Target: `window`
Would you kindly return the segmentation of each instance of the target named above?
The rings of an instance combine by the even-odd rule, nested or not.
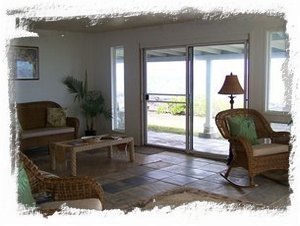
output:
[[[291,79],[288,74],[288,70],[287,65],[288,65],[287,38],[286,34],[283,32],[268,32],[268,41],[269,45],[268,58],[267,95],[267,111],[286,112],[290,112],[291,102]]]
[[[112,92],[112,116],[113,114],[112,121],[112,129],[113,131],[124,132],[125,130],[125,112],[124,85],[124,49],[121,45],[117,47],[112,47],[111,50],[111,64]]]

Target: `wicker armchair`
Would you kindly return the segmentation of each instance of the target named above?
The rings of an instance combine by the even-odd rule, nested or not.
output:
[[[89,177],[76,177],[62,178],[55,176],[50,176],[46,172],[40,171],[36,165],[25,155],[21,152],[19,152],[20,160],[22,162],[28,176],[28,177],[32,192],[34,194],[45,192],[50,193],[55,201],[67,201],[74,200],[95,199],[99,199],[103,208],[104,197],[103,196],[104,192],[101,186],[93,179]],[[52,215],[55,211],[59,211],[61,209],[46,209],[40,208],[39,210],[45,215]]]
[[[251,109],[231,109],[217,113],[215,120],[216,124],[222,136],[230,142],[230,151],[233,157],[231,161],[228,162],[228,168],[225,174],[221,174],[227,181],[234,185],[241,187],[248,187],[257,186],[254,182],[254,177],[259,174],[270,170],[281,169],[288,170],[289,166],[289,156],[291,147],[289,143],[290,141],[290,132],[277,132],[273,131],[270,125],[267,121],[258,111]],[[251,145],[249,141],[243,137],[231,136],[228,119],[235,116],[243,116],[252,118],[255,124],[256,133],[258,139],[269,138],[271,142],[268,144]],[[249,180],[249,185],[245,186],[239,185],[235,183],[228,178],[230,172],[233,167],[242,167],[248,170]]]

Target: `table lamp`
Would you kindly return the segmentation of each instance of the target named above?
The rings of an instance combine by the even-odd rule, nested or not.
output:
[[[229,95],[230,101],[231,109],[233,109],[234,100],[235,96],[233,95],[242,94],[244,93],[244,91],[239,82],[237,75],[233,75],[232,72],[230,75],[226,75],[225,80],[222,87],[218,93],[219,94],[225,94]]]

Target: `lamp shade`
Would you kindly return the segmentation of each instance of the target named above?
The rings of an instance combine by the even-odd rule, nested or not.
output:
[[[233,75],[232,72],[230,75],[226,75],[225,80],[223,84],[223,85],[218,93],[219,94],[243,94],[244,92],[244,91],[239,82],[237,75]]]

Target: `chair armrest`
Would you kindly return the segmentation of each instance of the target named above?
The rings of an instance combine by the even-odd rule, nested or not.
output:
[[[248,158],[248,159],[253,157],[253,153],[252,146],[248,140],[246,138],[242,137],[230,137],[229,140],[230,144],[232,149],[235,149],[231,151],[233,151],[233,155],[238,155],[239,152],[245,152]]]
[[[72,127],[76,128],[75,129],[75,134],[74,138],[78,138],[79,136],[79,129],[80,123],[78,119],[79,118],[73,117],[67,117],[66,120],[66,125]]]
[[[50,192],[53,196],[55,201],[75,200],[79,199],[94,198],[98,198],[101,202],[103,206],[104,199],[104,192],[101,186],[93,179],[89,177],[71,177],[67,178],[44,178],[44,187],[46,191]]]
[[[271,141],[272,143],[285,144],[289,144],[290,140],[291,137],[290,132],[273,132],[271,135]]]

